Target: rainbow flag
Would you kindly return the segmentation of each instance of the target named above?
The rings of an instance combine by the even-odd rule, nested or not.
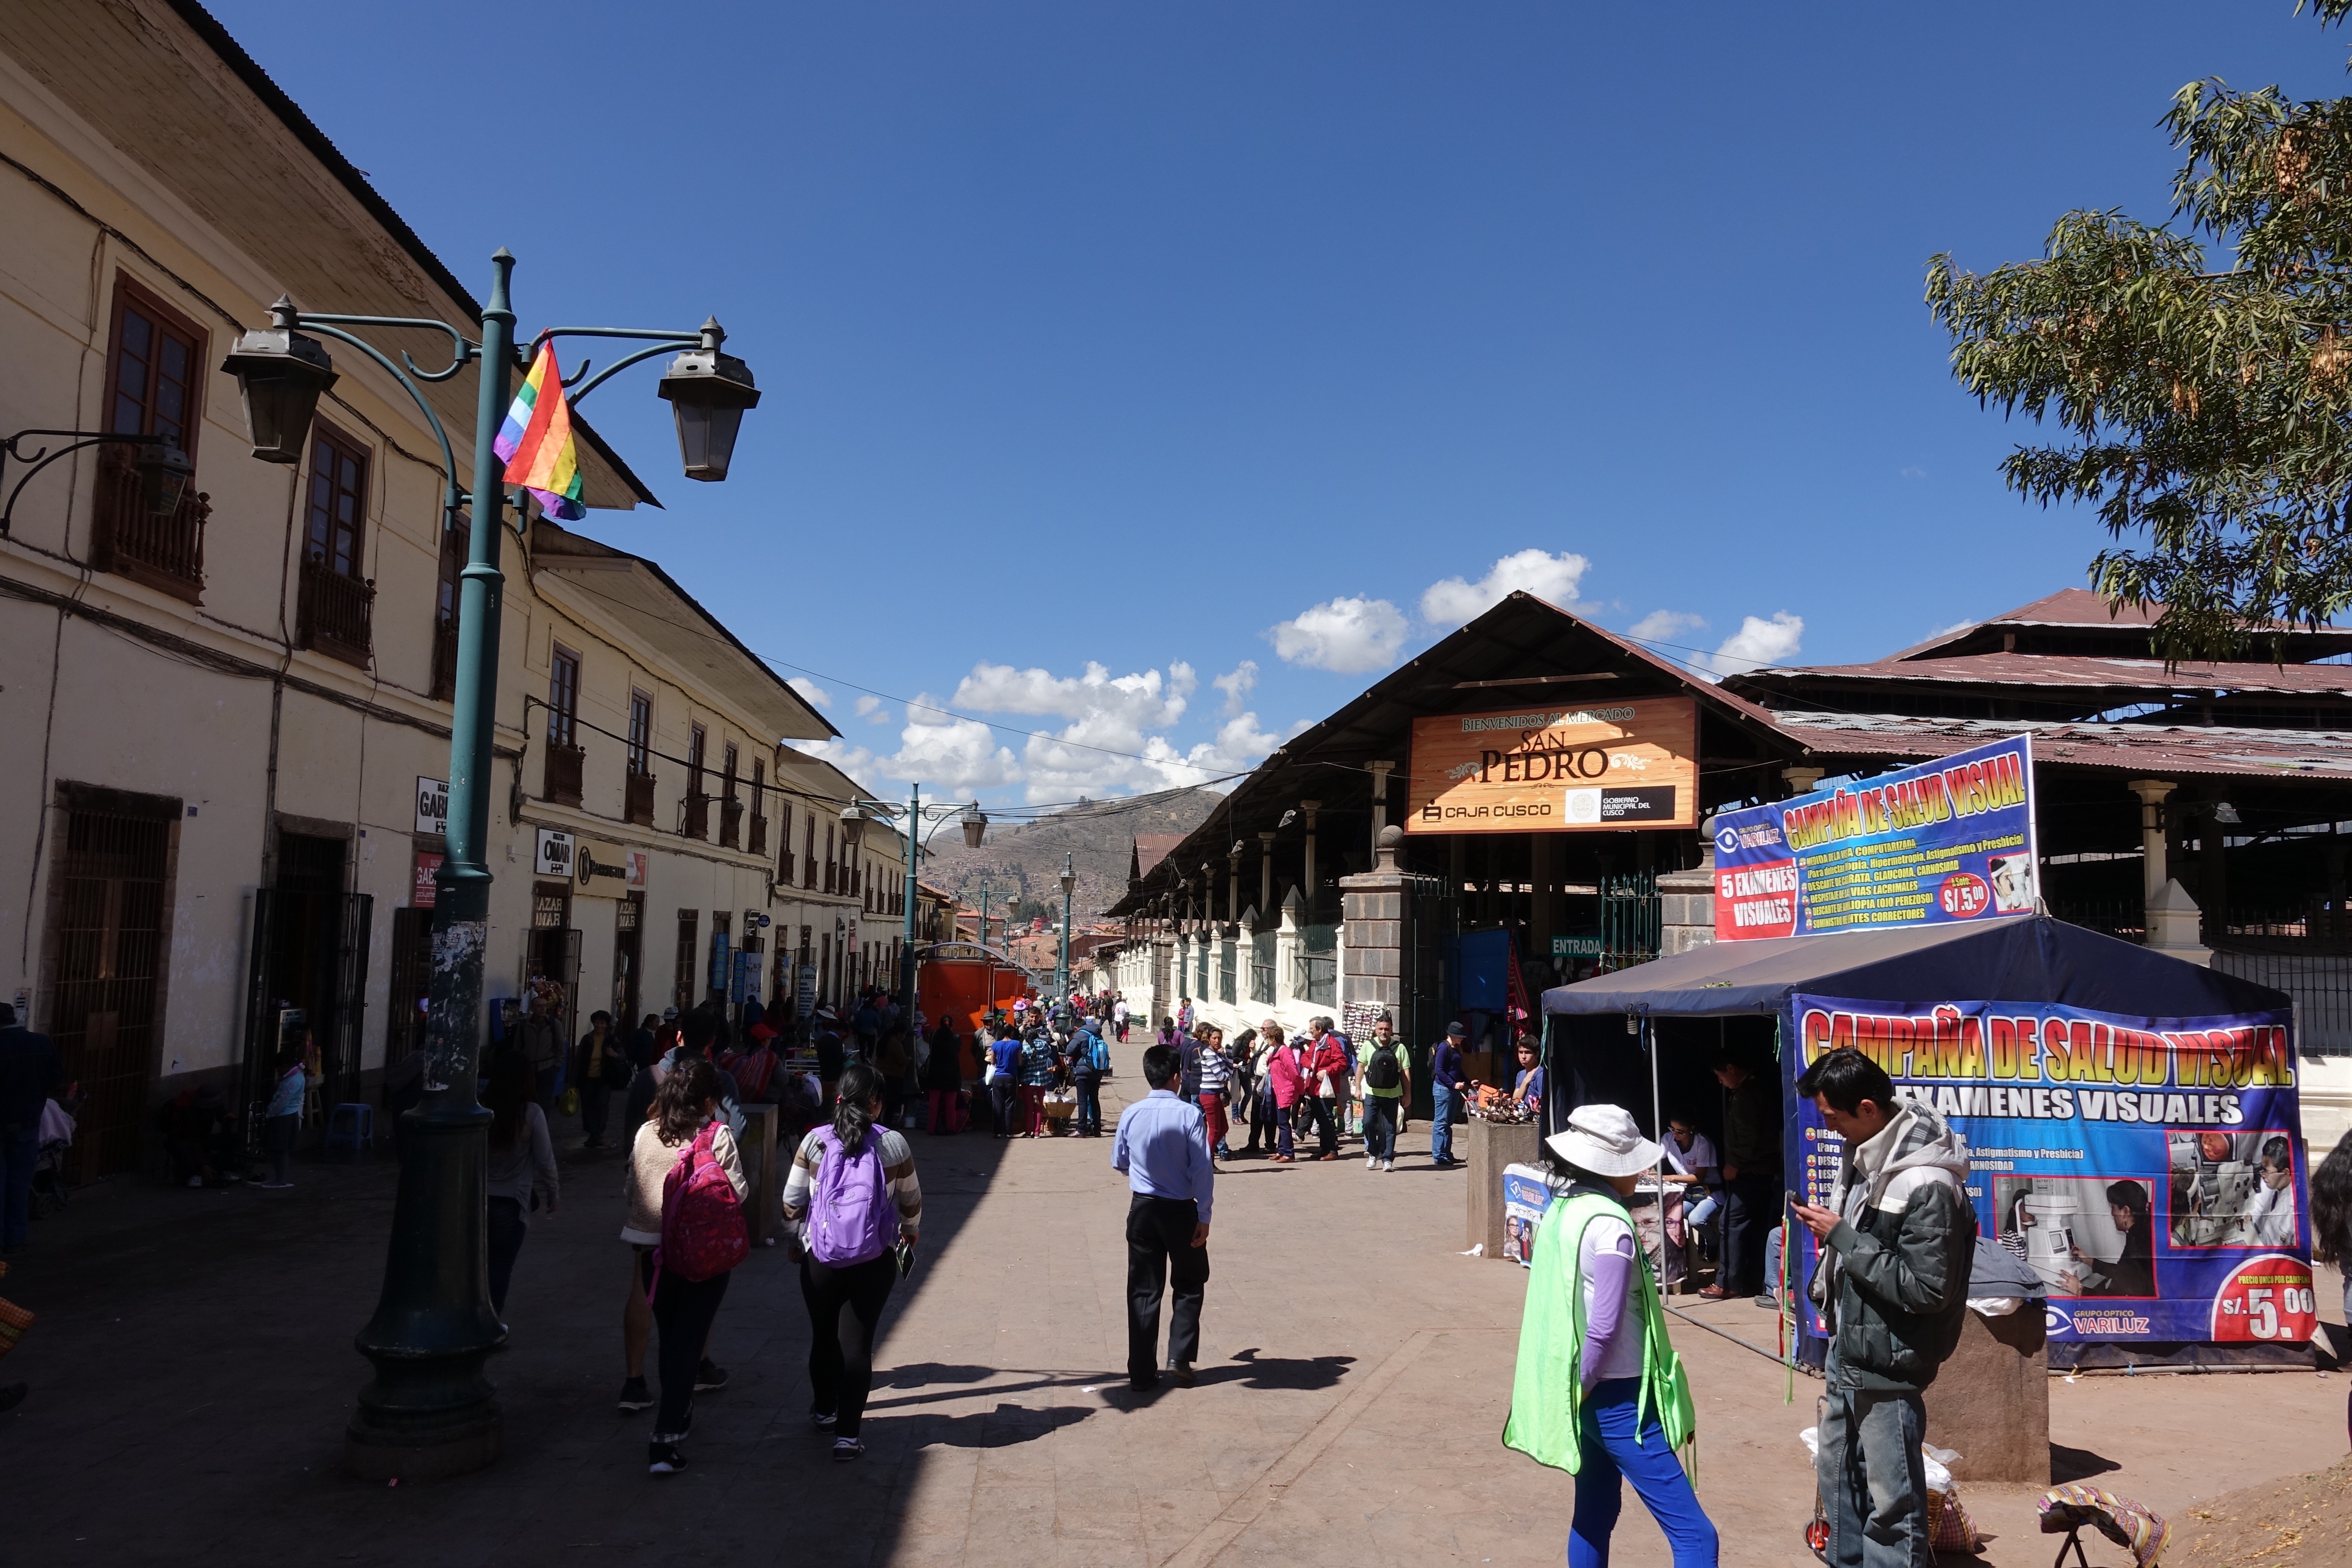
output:
[[[506,463],[505,482],[523,487],[536,496],[547,516],[564,522],[583,518],[585,510],[580,499],[583,486],[570,416],[551,342],[542,344],[508,413],[493,448]]]

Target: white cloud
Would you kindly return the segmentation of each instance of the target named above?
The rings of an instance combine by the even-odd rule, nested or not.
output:
[[[1212,679],[1212,686],[1224,693],[1223,713],[1229,718],[1237,717],[1242,712],[1248,694],[1256,685],[1258,667],[1255,660],[1244,659],[1230,673]]]
[[[1023,773],[1012,749],[999,743],[991,727],[976,720],[950,718],[937,713],[930,699],[919,699],[912,710],[925,716],[910,720],[900,731],[898,751],[887,756],[845,741],[801,743],[801,749],[829,762],[869,789],[874,779],[919,782],[953,795],[966,795],[1018,782]]]
[[[833,696],[803,675],[789,678],[786,684],[808,701],[819,707],[831,707],[834,701]]]
[[[1784,611],[1775,613],[1769,620],[1753,616],[1745,616],[1738,630],[1724,640],[1713,655],[1698,661],[1711,669],[1716,679],[1783,662],[1799,652],[1805,622],[1801,617]]]
[[[855,701],[854,708],[856,715],[871,723],[878,725],[890,723],[892,715],[887,704],[872,694],[861,694]]]
[[[1926,469],[1913,466],[1906,466],[1898,468],[1898,476],[1908,479],[1924,479],[1927,477]]]
[[[1082,676],[1058,678],[1037,667],[1019,671],[1009,666],[979,664],[959,685],[949,705],[984,712],[1044,715],[1084,721],[1112,714],[1137,730],[1165,728],[1180,720],[1198,682],[1192,668],[1181,661],[1171,664],[1166,679],[1157,668],[1112,679],[1106,666],[1089,660]]]
[[[1565,609],[1575,606],[1580,579],[1591,567],[1588,558],[1566,551],[1557,555],[1532,547],[1498,559],[1486,575],[1474,584],[1458,576],[1434,583],[1423,593],[1420,604],[1423,618],[1435,626],[1453,627],[1468,623],[1515,591],[1524,591]]]
[[[1384,669],[1393,663],[1409,628],[1405,617],[1391,601],[1357,596],[1335,598],[1314,605],[1293,619],[1277,624],[1269,633],[1279,656],[1286,661],[1344,674],[1361,673]]]
[[[1626,636],[1636,641],[1671,642],[1686,634],[1705,628],[1707,624],[1705,617],[1690,613],[1659,608],[1637,621],[1629,630]]]

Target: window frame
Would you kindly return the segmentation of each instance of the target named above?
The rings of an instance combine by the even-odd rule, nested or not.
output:
[[[307,482],[304,489],[301,542],[304,562],[320,565],[351,582],[366,583],[365,555],[373,472],[373,449],[323,418],[314,418],[306,456]],[[354,463],[358,468],[358,486],[353,494],[356,515],[350,527],[352,569],[346,572],[333,563],[333,542],[341,531],[331,511],[328,519],[330,538],[327,555],[314,561],[312,554],[318,508],[319,457],[322,447],[340,460]],[[344,493],[339,474],[330,478],[337,495]]]
[[[643,777],[650,773],[651,750],[653,736],[653,698],[642,689],[631,685],[628,753],[627,766],[633,773]]]
[[[119,430],[115,422],[121,395],[125,312],[134,307],[154,325],[187,340],[190,350],[190,378],[185,384],[186,402],[176,444],[193,462],[196,458],[204,417],[205,384],[210,363],[208,336],[205,330],[126,271],[117,270],[105,352],[105,392],[99,428],[111,434],[152,434],[161,355],[149,353],[146,386],[142,390],[142,428],[136,431]]]
[[[548,744],[577,750],[577,718],[583,662],[579,653],[551,638],[549,701],[550,717]],[[562,679],[568,667],[570,679],[568,684]]]

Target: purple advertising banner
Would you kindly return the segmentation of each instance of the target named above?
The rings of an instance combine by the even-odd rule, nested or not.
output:
[[[1970,1147],[1968,1189],[1980,1229],[2039,1273],[2048,1289],[2047,1321],[2053,1340],[2290,1343],[2310,1340],[2316,1325],[2295,1066],[2286,1011],[2188,1018],[2131,1017],[2047,1004],[1966,1001],[1930,1003],[1846,999],[1795,995],[1782,1084],[1793,1105],[1785,1142],[1791,1187],[1808,1205],[1827,1205],[1845,1150],[1811,1100],[1795,1102],[1796,1078],[1825,1051],[1850,1045],[1877,1061],[1895,1081],[1897,1097],[1936,1110]],[[1801,1226],[1794,1275],[1810,1279],[1819,1247]],[[1808,1304],[1808,1331],[1824,1331]]]

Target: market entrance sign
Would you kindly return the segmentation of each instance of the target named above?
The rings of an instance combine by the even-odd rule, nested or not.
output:
[[[1943,923],[2034,910],[2039,893],[2030,734],[1777,804],[1721,814],[1714,819],[1717,938],[1728,941]]]
[[[1412,724],[1406,830],[1414,833],[1545,832],[1696,826],[1696,704],[1688,698],[1663,698],[1584,707],[1507,710],[1417,719]]]

